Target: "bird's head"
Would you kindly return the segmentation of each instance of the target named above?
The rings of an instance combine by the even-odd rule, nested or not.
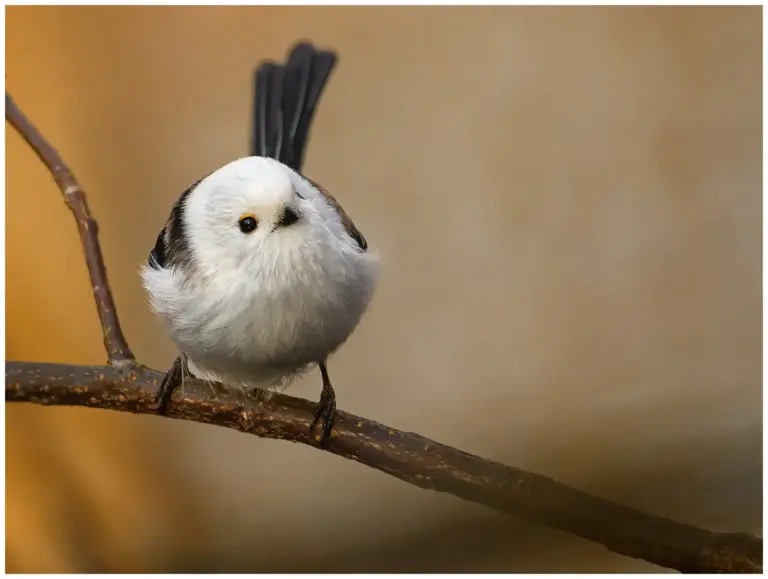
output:
[[[297,190],[300,178],[289,168],[273,159],[262,157],[246,157],[230,163],[202,179],[191,192],[184,207],[186,237],[198,265],[206,269],[215,269],[220,263],[248,264],[257,256],[267,254],[286,254],[304,242],[314,216],[313,206],[302,197]]]

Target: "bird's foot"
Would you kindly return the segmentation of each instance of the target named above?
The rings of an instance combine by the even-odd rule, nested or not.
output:
[[[167,411],[174,391],[182,384],[183,360],[182,356],[178,356],[174,362],[171,368],[164,377],[160,385],[156,399],[159,414],[164,415]]]
[[[313,432],[315,426],[322,417],[323,423],[319,441],[321,447],[325,448],[327,441],[330,437],[335,417],[336,408],[335,393],[330,382],[324,384],[320,399],[315,411],[314,418],[310,426],[310,436],[314,437]]]

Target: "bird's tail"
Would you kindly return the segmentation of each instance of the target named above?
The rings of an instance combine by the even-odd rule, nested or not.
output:
[[[302,166],[311,122],[320,96],[337,60],[335,52],[318,50],[309,42],[300,42],[291,51],[285,64],[266,62],[260,65],[255,73],[254,110],[251,155],[271,157],[300,172]]]

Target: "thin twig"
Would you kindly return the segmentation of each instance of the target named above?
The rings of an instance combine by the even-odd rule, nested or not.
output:
[[[332,453],[365,464],[422,488],[443,492],[601,543],[614,552],[685,572],[762,572],[762,539],[750,535],[715,533],[648,514],[592,496],[542,476],[478,457],[424,438],[338,411],[327,449]],[[93,220],[86,204],[85,195],[57,153],[23,115],[6,92],[6,117],[49,168],[77,219],[103,329],[110,365],[93,367],[6,361],[6,401],[55,405],[74,405],[139,413],[158,414],[155,398],[163,374],[136,363],[119,327]],[[191,378],[185,384],[185,392],[176,392],[167,412],[167,416],[222,426],[265,437],[318,446],[308,434],[315,406],[308,401],[277,394],[268,401],[245,401],[219,389],[215,400],[207,399],[209,384]]]
[[[30,146],[47,167],[60,189],[67,205],[75,216],[83,248],[102,329],[104,343],[110,365],[135,360],[121,329],[114,302],[107,278],[106,270],[98,238],[98,224],[91,215],[84,192],[70,170],[57,152],[15,104],[8,92],[6,92],[6,118]]]
[[[746,534],[725,534],[712,532],[651,515],[582,492],[543,476],[472,455],[412,433],[403,432],[339,410],[326,450],[336,455],[359,462],[422,488],[443,492],[601,543],[612,551],[685,572],[762,572],[762,540]],[[130,368],[97,367],[15,362],[6,362],[6,400],[55,405],[74,405],[156,415],[155,395],[163,374],[137,364]],[[217,387],[217,399],[210,399],[210,385],[191,378],[185,385],[185,393],[177,392],[167,413],[170,417],[223,426],[262,437],[296,442],[317,447],[317,442],[309,437],[309,427],[315,406],[309,401],[278,394],[265,401],[244,400]]]

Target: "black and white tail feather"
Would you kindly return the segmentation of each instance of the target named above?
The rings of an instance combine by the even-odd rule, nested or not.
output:
[[[337,60],[336,53],[315,49],[310,43],[300,42],[291,51],[284,65],[268,62],[261,64],[255,73],[253,124],[251,154],[275,159],[299,172],[302,168],[310,127],[318,102]]]

